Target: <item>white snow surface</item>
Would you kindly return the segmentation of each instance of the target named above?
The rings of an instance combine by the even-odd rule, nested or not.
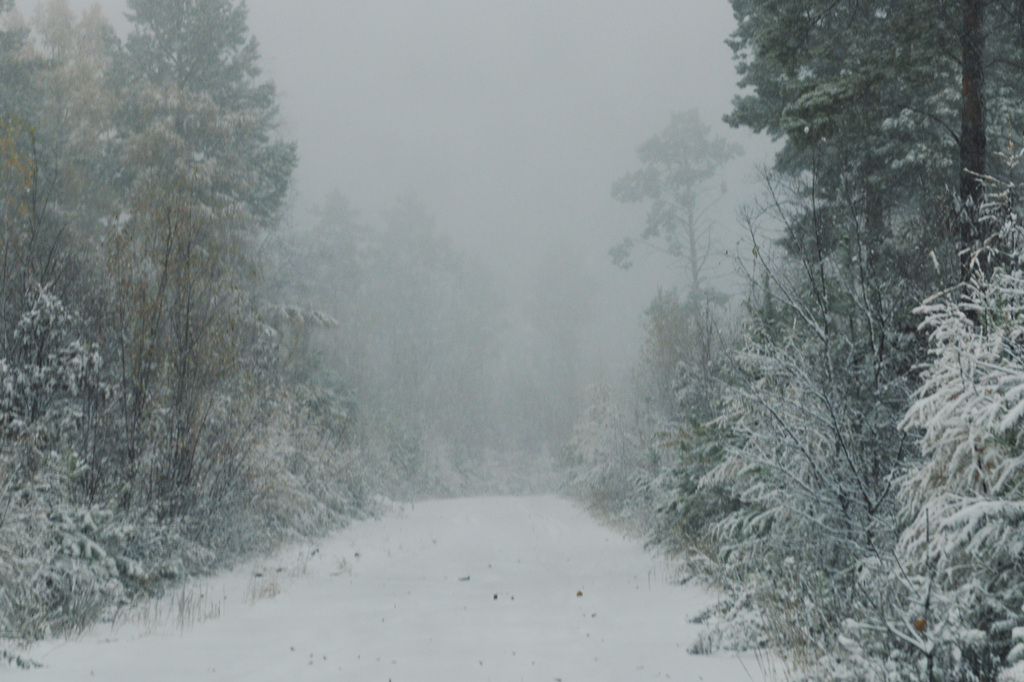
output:
[[[118,626],[101,625],[74,641],[42,641],[27,653],[43,667],[29,671],[6,670],[3,675],[27,682],[82,680],[343,680],[444,682],[525,680],[572,681],[674,680],[728,682],[765,679],[754,656],[729,653],[702,657],[686,653],[701,628],[689,619],[716,599],[698,587],[673,584],[661,564],[635,542],[600,524],[565,499],[547,497],[458,499],[397,506],[384,519],[359,522],[313,546],[289,548],[274,556],[181,589],[158,606],[151,605]]]

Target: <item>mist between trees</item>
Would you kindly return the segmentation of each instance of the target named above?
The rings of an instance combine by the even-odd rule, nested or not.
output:
[[[629,524],[683,563],[689,575],[721,586],[728,598],[705,617],[710,625],[695,650],[768,646],[786,663],[788,680],[1024,680],[1024,605],[1021,453],[1022,227],[1019,201],[1022,47],[1020,7],[974,0],[957,3],[732,1],[738,27],[730,38],[742,89],[726,122],[770,135],[781,144],[773,165],[763,171],[763,199],[742,212],[750,255],[740,260],[749,287],[740,304],[726,305],[701,279],[707,231],[694,216],[718,194],[713,172],[722,153],[709,128],[673,116],[669,127],[637,149],[640,167],[615,185],[618,199],[645,202],[648,228],[613,251],[616,261],[628,264],[629,248],[648,243],[690,262],[689,288],[659,293],[646,314],[647,339],[631,393],[597,392],[571,443],[573,491],[596,510]]]
[[[581,348],[585,293],[569,266],[539,273],[528,326],[519,325],[487,273],[447,242],[424,201],[407,195],[379,214],[338,192],[323,197],[312,219],[296,217],[287,200],[298,151],[281,133],[274,85],[260,76],[259,48],[247,28],[245,6],[229,0],[128,0],[128,35],[118,37],[98,10],[75,16],[60,0],[45,2],[29,21],[0,0],[0,639],[15,641],[75,632],[136,598],[159,593],[169,582],[374,513],[376,498],[561,490],[640,535],[726,595],[694,649],[771,647],[795,678],[866,680],[1024,680],[1024,487],[1021,447],[1024,268],[1017,140],[1024,129],[1024,14],[1015,6],[972,0],[956,3],[733,0],[738,27],[731,37],[742,92],[726,122],[768,134],[781,145],[773,166],[763,170],[763,198],[739,216],[749,236],[737,262],[747,289],[732,299],[711,287],[705,265],[721,246],[709,213],[726,191],[719,171],[740,153],[693,110],[666,114],[667,127],[637,147],[637,165],[609,189],[617,201],[637,205],[637,229],[611,250],[610,262],[643,265],[647,249],[667,253],[685,271],[684,288],[659,290],[644,316],[645,343],[629,380],[589,386]]]
[[[298,150],[280,135],[275,86],[261,77],[257,43],[248,31],[245,5],[229,1],[132,0],[127,3],[129,32],[119,38],[97,8],[76,16],[61,0],[43,2],[28,21],[6,0],[0,3],[0,211],[0,639],[17,641],[73,633],[135,599],[160,593],[170,581],[204,572],[291,539],[315,536],[375,510],[375,499],[551,489],[551,451],[567,437],[578,402],[571,336],[542,346],[543,335],[571,333],[570,320],[538,320],[538,339],[513,357],[501,349],[507,330],[505,306],[485,272],[464,258],[439,234],[426,207],[413,197],[401,198],[378,217],[362,218],[339,193],[324,198],[315,221],[294,225],[287,200]]]

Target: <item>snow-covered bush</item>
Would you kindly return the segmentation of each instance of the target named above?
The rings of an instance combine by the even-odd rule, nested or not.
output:
[[[701,488],[722,487],[735,497],[737,505],[711,526],[718,571],[728,590],[751,590],[754,604],[762,612],[769,639],[799,667],[807,670],[832,652],[844,618],[865,609],[854,570],[860,562],[884,552],[893,544],[893,501],[884,472],[892,471],[897,451],[876,449],[880,440],[874,428],[884,428],[886,420],[867,425],[851,395],[824,374],[813,350],[788,339],[782,344],[749,342],[738,359],[747,380],[731,388],[721,427],[730,433],[721,462],[701,481]]]
[[[653,483],[658,491],[659,503],[650,533],[651,544],[682,560],[685,568],[695,574],[714,575],[718,552],[717,543],[709,532],[717,521],[738,510],[739,501],[725,486],[706,482],[705,477],[722,461],[726,445],[734,435],[718,423],[679,425],[674,435],[665,441],[667,462],[663,471]]]
[[[113,561],[89,533],[95,528],[78,513],[75,503],[89,468],[76,449],[87,411],[106,393],[99,378],[102,362],[96,347],[74,336],[75,316],[48,287],[35,285],[27,296],[27,307],[8,338],[7,355],[0,358],[0,636],[26,639],[50,632],[74,631],[89,622],[121,593]]]
[[[78,427],[85,408],[83,403],[93,397],[90,393],[102,388],[99,384],[99,373],[103,363],[96,345],[74,337],[72,328],[76,317],[47,287],[36,285],[30,295],[27,309],[21,316],[12,334],[8,358],[0,357],[0,436],[6,439],[34,442],[40,444],[55,442]]]
[[[928,625],[917,633],[904,625],[904,635],[920,637],[928,647],[921,655],[939,678],[994,679],[997,670],[1019,661],[1013,631],[1024,623],[1024,456],[1024,228],[1013,187],[993,189],[981,219],[995,222],[996,238],[975,253],[973,274],[965,284],[933,296],[918,309],[929,335],[931,355],[920,386],[901,426],[921,433],[922,460],[905,475],[899,495],[907,525],[900,538],[899,555],[903,567],[914,580],[920,610]]]
[[[77,632],[95,620],[126,596],[121,574],[130,566],[109,551],[98,524],[90,512],[69,502],[73,483],[67,475],[66,457],[52,450],[42,455],[31,480],[15,488],[2,491],[3,510],[0,514],[0,638],[27,640],[50,634],[65,634]]]
[[[253,466],[247,476],[249,484],[244,494],[250,495],[249,519],[240,521],[239,535],[256,544],[276,543],[282,539],[316,535],[350,520],[361,512],[367,495],[357,462],[359,453],[347,441],[350,417],[339,410],[338,397],[326,390],[298,387],[281,396],[273,420],[256,449]]]
[[[657,476],[662,455],[657,434],[632,420],[629,411],[620,407],[607,384],[591,388],[587,411],[574,427],[573,437],[565,449],[564,459],[566,488],[569,494],[582,501],[595,512],[626,522],[642,533],[648,531],[654,504],[650,498],[650,482]]]
[[[27,308],[11,332],[5,357],[0,357],[0,637],[24,639],[76,631],[108,614],[126,599],[160,590],[163,582],[207,570],[229,556],[230,508],[237,514],[252,514],[249,500],[238,497],[246,482],[241,470],[215,470],[206,478],[210,516],[193,515],[170,518],[162,515],[158,499],[130,510],[121,506],[122,491],[132,480],[113,465],[108,451],[110,430],[117,428],[116,416],[104,410],[120,396],[103,381],[104,366],[97,346],[78,337],[79,317],[46,286],[35,286],[29,295]],[[245,418],[239,403],[233,403],[231,418]],[[217,423],[212,423],[210,433],[217,433]],[[215,415],[223,423],[228,417]]]
[[[871,271],[871,249],[896,248],[883,242],[846,244],[852,255],[832,247],[839,223],[857,216],[817,213],[812,221],[803,212],[813,187],[790,187],[769,186],[773,200],[765,215],[786,233],[786,252],[756,247],[743,338],[727,376],[722,415],[715,423],[721,453],[697,486],[698,494],[721,490],[732,505],[709,524],[708,561],[704,571],[732,594],[750,594],[750,604],[760,611],[766,637],[793,668],[812,676],[839,662],[850,658],[840,641],[846,620],[874,623],[882,589],[862,581],[866,565],[894,566],[893,551],[899,529],[894,481],[903,462],[913,453],[912,441],[896,428],[910,390],[903,368],[912,356],[912,342],[897,331],[908,294],[906,288],[881,289],[892,274]],[[757,244],[758,225],[751,224],[751,234]]]
[[[719,488],[698,491],[697,483],[720,458],[722,432],[710,424],[721,408],[721,389],[732,346],[732,336],[722,325],[723,307],[708,301],[699,302],[696,291],[684,302],[675,291],[659,291],[644,314],[646,335],[641,355],[637,360],[628,389],[615,392],[602,384],[591,391],[586,412],[578,421],[566,452],[568,490],[600,512],[625,520],[653,546],[681,557],[698,558],[708,549],[701,546],[708,520],[718,518],[729,501]]]

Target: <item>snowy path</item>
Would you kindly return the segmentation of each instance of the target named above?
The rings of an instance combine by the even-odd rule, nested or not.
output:
[[[158,617],[141,617],[112,631],[108,624],[74,642],[43,642],[29,654],[45,667],[27,672],[7,671],[12,679],[33,682],[56,680],[290,680],[459,682],[472,680],[611,681],[667,679],[715,682],[739,682],[763,679],[753,658],[734,655],[692,656],[685,652],[699,630],[688,618],[713,599],[695,588],[667,585],[649,554],[564,501],[553,497],[485,498],[419,503],[380,521],[361,522],[324,541],[311,557],[311,549],[285,551],[276,559],[241,568],[188,591]],[[212,616],[183,630],[176,623],[179,614]]]

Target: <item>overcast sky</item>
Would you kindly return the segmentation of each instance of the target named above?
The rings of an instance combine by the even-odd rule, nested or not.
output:
[[[685,281],[669,262],[640,257],[632,271],[618,272],[606,252],[625,236],[639,232],[643,218],[642,208],[618,205],[609,197],[611,182],[636,166],[635,147],[667,125],[670,113],[696,107],[717,132],[741,142],[749,151],[728,171],[733,202],[752,195],[751,167],[765,160],[765,144],[720,123],[736,90],[730,49],[724,44],[734,21],[727,0],[257,0],[249,0],[249,26],[261,44],[264,74],[277,83],[286,136],[298,141],[300,162],[295,181],[297,214],[336,188],[366,215],[375,216],[402,193],[414,193],[428,206],[458,249],[487,262],[512,300],[529,289],[539,265],[572,258],[600,304],[593,334],[604,357],[634,354],[640,315],[659,283],[667,288]],[[729,204],[719,214],[724,245],[736,241]],[[100,4],[123,33],[123,0],[105,0]],[[88,6],[87,0],[73,0],[74,7]]]
[[[612,181],[633,167],[635,146],[667,124],[670,111],[699,107],[708,122],[720,121],[735,90],[731,54],[724,41],[731,29],[732,13],[726,0],[599,1],[583,0],[306,1],[301,3],[255,0],[250,2],[250,26],[262,44],[266,73],[277,82],[289,131],[300,143],[299,189],[304,199],[314,200],[335,187],[366,208],[387,203],[399,192],[412,191],[422,198],[467,249],[494,254],[525,254],[590,244],[602,255],[639,216],[638,209],[621,210],[608,196]]]

